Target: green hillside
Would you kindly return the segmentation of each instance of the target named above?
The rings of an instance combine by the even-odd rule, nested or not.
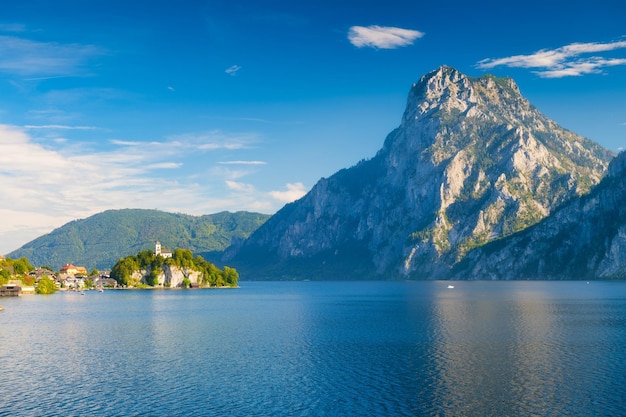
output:
[[[178,248],[190,250],[212,262],[216,262],[217,255],[235,240],[246,238],[271,216],[263,214],[246,212],[223,212],[215,214],[200,216],[170,213],[154,210],[132,209],[106,211],[81,220],[72,221],[46,235],[41,236],[7,255],[14,259],[25,257],[35,266],[46,265],[56,270],[68,263],[84,266],[89,270],[95,268],[100,270],[109,269],[121,258],[146,250],[153,249],[156,241],[160,241],[164,248],[172,250]]]

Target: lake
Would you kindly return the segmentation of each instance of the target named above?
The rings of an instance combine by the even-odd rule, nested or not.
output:
[[[626,416],[626,377],[622,368],[626,362],[626,282],[486,282],[439,282],[423,282],[240,282],[241,288],[212,290],[109,290],[104,292],[58,293],[50,296],[28,295],[17,298],[0,298],[4,311],[0,312],[0,416],[497,416]]]

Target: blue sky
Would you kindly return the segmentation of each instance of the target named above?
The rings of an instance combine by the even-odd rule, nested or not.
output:
[[[387,134],[399,124],[410,86],[424,74],[445,63],[473,77],[488,73],[515,78],[522,92],[539,110],[569,129],[616,151],[626,146],[626,7],[621,0],[580,3],[568,1],[480,2],[364,1],[143,1],[24,0],[0,3],[0,234],[0,253],[6,253],[70,221],[109,209],[147,208],[198,215],[241,210],[273,213],[309,190],[317,180],[372,156],[380,149]]]

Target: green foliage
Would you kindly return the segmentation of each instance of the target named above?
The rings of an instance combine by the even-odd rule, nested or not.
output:
[[[38,282],[35,290],[37,294],[53,294],[57,290],[55,282],[49,277],[47,276],[43,276]]]
[[[475,248],[480,247],[484,245],[488,242],[488,232],[483,232],[474,236],[469,236],[464,239],[459,245],[457,253],[457,261],[461,259],[466,254],[471,250]]]
[[[146,284],[150,286],[157,286],[158,284],[159,270],[155,268],[156,269],[151,269],[146,279]]]
[[[224,286],[237,287],[239,276],[237,271],[233,268],[225,267],[223,271],[200,256],[194,257],[190,250],[178,248],[174,250],[172,258],[165,259],[161,256],[157,256],[151,251],[143,251],[135,255],[120,259],[114,266],[111,272],[111,277],[121,285],[140,287],[141,285],[154,287],[159,284],[158,279],[163,270],[164,266],[176,267],[180,269],[198,271],[201,275],[200,282],[201,286]],[[147,271],[143,283],[132,279],[133,274],[139,271]],[[186,277],[183,281],[183,287],[190,287],[191,281]]]
[[[2,285],[7,284],[12,275],[10,271],[6,269],[0,269],[0,285]]]
[[[117,281],[121,285],[127,286],[133,284],[132,279],[133,272],[139,270],[139,264],[136,257],[132,256],[120,259],[113,267],[111,273],[111,277]]]
[[[0,282],[7,283],[9,279],[16,276],[20,277],[26,275],[31,271],[35,269],[25,257],[18,259],[13,259],[8,257],[4,259],[0,259]]]
[[[166,248],[182,247],[198,253],[208,253],[222,251],[228,247],[234,239],[245,239],[271,216],[263,214],[244,212],[229,213],[225,212],[202,216],[194,216],[170,213],[154,210],[126,209],[106,211],[84,219],[71,222],[48,234],[38,238],[9,254],[12,258],[26,257],[37,265],[51,265],[56,271],[70,261],[74,264],[84,266],[89,270],[96,268],[101,270],[110,268],[119,259],[144,250],[154,249],[155,241],[160,240]]]

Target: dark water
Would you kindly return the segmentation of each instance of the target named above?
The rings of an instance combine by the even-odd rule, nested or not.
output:
[[[243,282],[240,289],[218,290],[116,291],[73,293],[0,299],[5,310],[0,313],[0,416],[524,416],[626,416],[626,372],[626,282],[457,282],[452,290],[446,282],[413,282],[257,283]]]

